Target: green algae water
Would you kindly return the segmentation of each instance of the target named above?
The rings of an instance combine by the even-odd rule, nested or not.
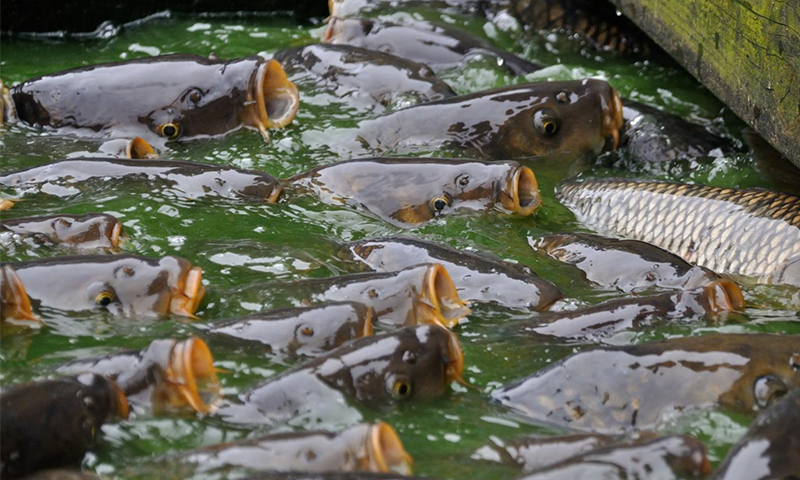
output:
[[[240,314],[248,308],[237,300],[236,290],[251,283],[340,275],[354,270],[337,256],[337,243],[384,235],[407,234],[464,249],[489,253],[527,266],[562,289],[566,299],[555,308],[573,308],[624,295],[590,285],[577,270],[534,253],[528,242],[546,233],[582,230],[572,214],[557,202],[552,191],[560,181],[573,175],[671,180],[740,188],[757,186],[796,193],[796,172],[767,169],[747,153],[660,164],[642,164],[626,158],[601,158],[588,164],[565,164],[556,160],[527,162],[538,178],[545,205],[534,217],[520,218],[494,213],[443,216],[419,228],[403,231],[358,211],[327,206],[307,197],[272,205],[219,200],[189,201],[150,191],[145,184],[91,188],[69,197],[30,196],[2,216],[103,212],[118,216],[128,234],[122,252],[149,256],[178,255],[203,268],[207,295],[195,323],[179,319],[112,319],[99,313],[77,316],[42,310],[45,329],[2,334],[0,382],[3,386],[52,375],[55,366],[69,359],[144,347],[157,338],[184,338],[198,332],[197,324]],[[385,420],[395,427],[415,462],[415,474],[448,479],[513,478],[518,470],[490,462],[483,447],[494,439],[506,439],[523,434],[559,434],[558,430],[530,423],[489,402],[487,394],[504,383],[529,374],[585,346],[527,338],[508,338],[497,333],[500,325],[523,315],[489,307],[476,307],[468,322],[456,328],[465,351],[465,378],[474,388],[457,385],[445,396],[432,402],[359,408],[352,418],[319,418],[313,427],[339,429],[354,421]],[[528,34],[506,17],[494,20],[417,10],[387,13],[382,19],[414,18],[456,25],[493,42],[497,46],[551,67],[522,78],[513,78],[479,60],[440,75],[460,94],[521,82],[592,77],[608,80],[623,96],[681,115],[739,143],[742,123],[688,74],[673,66],[624,59],[611,52],[598,52],[563,34]],[[4,38],[0,55],[0,76],[8,84],[73,67],[168,53],[215,54],[223,59],[256,54],[269,56],[280,49],[317,42],[323,33],[323,24],[301,24],[287,16],[185,17],[167,16],[125,29],[111,38],[86,40]],[[374,114],[301,86],[301,109],[292,125],[274,133],[268,145],[253,131],[242,130],[222,139],[172,145],[161,157],[262,170],[282,179],[328,163],[371,152],[341,152],[333,148],[337,133]],[[192,473],[166,469],[147,460],[164,453],[263,434],[271,430],[227,424],[215,417],[160,415],[136,412],[128,421],[104,425],[99,444],[86,458],[84,468],[114,478],[184,478]],[[794,288],[744,285],[748,310],[714,322],[685,322],[622,334],[608,340],[616,345],[716,332],[764,332],[800,334],[800,293]],[[0,130],[0,157],[3,171],[25,168],[97,148],[97,144],[9,126]],[[294,360],[255,355],[252,350],[211,344],[226,399],[294,365]],[[718,463],[752,419],[718,410],[692,412],[662,426],[663,432],[692,434],[706,442],[713,463]],[[30,245],[0,245],[2,261],[17,261],[69,253]],[[458,152],[432,151],[433,156],[458,156]],[[308,425],[289,423],[279,429],[302,429]]]

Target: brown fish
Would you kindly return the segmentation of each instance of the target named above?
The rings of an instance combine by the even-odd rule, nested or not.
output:
[[[85,137],[114,138],[140,136],[150,141],[181,140],[222,135],[243,127],[257,129],[267,139],[267,129],[284,127],[292,121],[299,106],[299,96],[296,88],[287,78],[279,63],[256,56],[233,60],[210,59],[192,55],[174,54],[87,66],[31,79],[11,87],[4,97],[7,116],[15,111],[16,120],[28,126]]]
[[[154,461],[155,465],[174,471],[182,471],[190,466],[185,476],[210,475],[226,475],[238,468],[251,471],[338,472],[348,472],[353,471],[411,473],[412,460],[394,429],[387,423],[380,422],[373,424],[359,424],[339,432],[319,431],[283,432],[185,451],[159,458]]]
[[[615,288],[626,293],[648,289],[652,287],[671,289],[692,289],[718,279],[718,275],[704,268],[695,266],[676,255],[646,242],[635,240],[624,240],[583,233],[559,233],[546,236],[529,242],[534,249],[542,252],[555,259],[575,266],[583,272],[588,280],[601,286]]]
[[[709,186],[673,183],[620,180],[590,180],[583,182],[568,181],[561,184],[556,192],[559,200],[570,208],[583,223],[598,231],[654,244],[680,256],[691,263],[708,268],[720,274],[748,276],[762,282],[780,283],[800,285],[800,197],[761,189],[731,189]]]
[[[599,304],[574,310],[548,313],[525,322],[515,331],[570,339],[598,341],[623,331],[639,330],[660,322],[681,322],[701,318],[713,318],[736,311],[742,311],[745,307],[745,300],[739,287],[729,280],[721,279],[713,281],[702,287],[670,294],[610,300]]]
[[[65,246],[80,249],[114,249],[118,247],[123,225],[118,219],[110,215],[90,213],[82,215],[57,215],[4,219],[0,227],[0,234],[6,233],[18,239],[31,238],[37,242]]]
[[[79,466],[88,449],[92,447],[103,424],[111,417],[128,418],[128,405],[125,395],[114,382],[98,375],[86,373],[75,377],[46,380],[5,388],[0,396],[0,471],[4,479],[18,478],[44,469]]]
[[[402,109],[359,123],[356,139],[363,147],[377,151],[398,153],[423,149],[428,150],[440,147],[462,149],[482,158],[502,159],[552,155],[556,154],[577,157],[592,153],[598,153],[606,146],[616,148],[619,141],[619,130],[622,125],[622,105],[618,93],[605,82],[598,80],[548,82],[518,85],[464,95]]]
[[[164,315],[173,314],[192,318],[205,293],[202,283],[202,269],[179,257],[168,256],[156,259],[130,255],[110,256],[68,256],[8,264],[16,271],[29,296],[42,307],[70,311],[104,310],[114,315]]]
[[[445,328],[435,325],[419,325],[404,328],[392,333],[359,339],[270,379],[240,395],[242,405],[232,405],[220,408],[219,413],[225,420],[238,423],[276,423],[301,420],[310,421],[319,417],[321,410],[346,418],[347,414],[337,409],[348,409],[349,400],[374,408],[391,403],[435,398],[444,395],[452,381],[461,381],[464,359],[457,336]]]
[[[41,323],[41,320],[33,314],[31,307],[30,299],[21,280],[13,268],[8,265],[0,265],[0,297],[2,300],[2,306],[0,309],[0,321],[13,320],[18,320],[30,325],[30,322]]]
[[[317,168],[284,181],[301,191],[311,191],[326,203],[337,205],[356,205],[399,227],[408,227],[420,224],[442,215],[461,210],[484,210],[496,208],[520,215],[531,215],[542,203],[535,175],[530,169],[515,162],[501,162],[491,163],[474,160],[457,160],[425,158],[367,158],[341,162]]]
[[[796,390],[777,401],[774,405],[760,413],[743,438],[736,443],[714,475],[714,480],[794,480],[800,472],[800,440],[797,435],[800,430],[800,390]],[[800,370],[800,353],[795,360],[795,368]]]
[[[334,349],[355,338],[367,337],[373,335],[373,318],[376,314],[372,308],[356,302],[333,302],[310,307],[290,308],[278,309],[214,323],[206,330],[206,335],[218,342],[227,340],[239,344],[253,344],[262,355],[266,350],[273,354],[288,354],[314,357]]]
[[[403,237],[363,240],[345,245],[342,255],[356,260],[379,272],[397,271],[420,263],[440,262],[454,278],[460,299],[498,305],[508,308],[542,311],[547,309],[563,295],[552,283],[538,277],[527,268],[474,253],[455,249],[423,240]]]
[[[125,351],[97,358],[79,359],[58,367],[58,373],[72,375],[87,372],[101,375],[114,380],[127,397],[131,405],[140,405],[151,408],[157,412],[183,410],[188,408],[200,413],[209,413],[213,411],[220,396],[219,383],[213,363],[213,357],[206,343],[195,337],[180,341],[174,339],[156,340],[143,350]]]
[[[391,326],[413,325],[427,323],[449,327],[456,325],[471,312],[462,301],[446,269],[440,264],[422,264],[391,273],[364,273],[278,283],[253,284],[236,291],[235,295],[239,300],[272,308],[280,306],[301,306],[316,303],[336,301],[355,301],[373,308],[380,323]]]
[[[554,363],[529,377],[514,382],[494,391],[491,395],[494,400],[531,419],[599,433],[617,433],[633,430],[653,428],[676,413],[695,409],[719,407],[747,413],[770,406],[777,398],[800,385],[800,337],[788,335],[750,334],[718,334],[698,337],[677,338],[664,341],[620,347],[610,347],[580,352]]]

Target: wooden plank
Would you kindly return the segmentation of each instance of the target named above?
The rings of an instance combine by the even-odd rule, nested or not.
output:
[[[800,167],[800,1],[794,0],[611,0],[621,12],[632,20],[772,145]]]

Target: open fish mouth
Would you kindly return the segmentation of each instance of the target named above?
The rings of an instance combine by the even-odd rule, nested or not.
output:
[[[135,137],[129,141],[126,147],[125,152],[126,157],[130,159],[152,159],[158,156],[154,148],[147,141],[140,137]]]
[[[463,351],[457,336],[454,332],[448,330],[448,342],[445,348],[444,359],[446,365],[445,376],[445,384],[448,385],[454,381],[463,385],[467,385],[462,377],[464,366],[464,360]]]
[[[448,328],[454,327],[472,311],[464,303],[459,297],[456,287],[444,266],[440,264],[431,264],[426,271],[422,288],[415,302],[415,315],[418,324],[425,323],[438,325]]]
[[[746,303],[740,288],[732,281],[725,279],[719,279],[711,282],[704,287],[707,295],[709,307],[713,313],[721,313],[744,310]]]
[[[127,419],[129,416],[129,405],[126,394],[124,392],[113,380],[109,380],[112,386],[113,392],[113,397],[112,401],[113,407],[112,411],[119,419]]]
[[[391,472],[403,475],[411,475],[412,471],[413,459],[407,452],[394,428],[383,421],[369,426],[366,442],[366,458],[362,459],[360,467],[364,470],[374,472],[387,473]]]
[[[522,215],[530,215],[534,212],[542,205],[542,201],[537,181],[535,175],[531,169],[527,167],[521,166],[514,170],[509,176],[506,183],[505,189],[501,191],[501,203],[506,210]]]
[[[205,294],[205,289],[202,283],[202,269],[199,267],[192,267],[188,265],[181,274],[178,280],[176,287],[173,288],[170,303],[170,312],[173,314],[190,318],[195,319],[195,313]]]
[[[612,141],[611,149],[615,150],[619,147],[620,141],[620,131],[624,124],[623,113],[623,107],[621,99],[617,91],[609,86],[610,92],[610,98],[606,99],[604,96],[603,115],[603,137],[606,138],[610,137]],[[609,103],[605,104],[606,100]]]
[[[120,239],[122,231],[122,223],[118,220],[114,222],[109,236],[112,249],[116,249],[119,247]]]
[[[30,299],[27,294],[23,283],[15,271],[9,266],[3,266],[0,272],[0,297],[2,300],[2,306],[0,309],[0,320],[14,320],[41,323],[41,320],[33,314],[31,307]]]
[[[255,126],[266,140],[270,139],[266,129],[282,128],[292,122],[299,108],[299,92],[297,88],[288,78],[280,63],[275,60],[269,60],[260,65],[255,83],[253,96],[256,100],[257,118],[253,120]]]
[[[216,403],[220,397],[220,390],[218,378],[213,363],[213,357],[206,343],[198,338],[194,337],[187,340],[176,342],[171,351],[168,365],[165,372],[165,381],[168,392],[165,406],[173,408],[181,408],[187,405],[197,412],[207,414],[213,411]]]

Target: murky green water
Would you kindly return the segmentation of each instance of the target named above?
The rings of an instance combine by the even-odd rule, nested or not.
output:
[[[150,256],[180,255],[203,267],[208,296],[197,315],[207,321],[243,312],[232,290],[252,282],[346,274],[348,267],[335,257],[334,243],[381,235],[408,233],[461,248],[485,251],[529,266],[564,290],[568,306],[589,304],[621,295],[589,286],[574,270],[532,253],[527,239],[547,233],[580,229],[573,216],[553,197],[553,187],[561,180],[582,170],[584,175],[669,179],[733,187],[791,188],[784,175],[776,175],[760,168],[749,154],[647,166],[626,160],[580,166],[532,162],[546,203],[534,218],[516,218],[494,213],[444,217],[407,233],[353,210],[331,208],[308,198],[273,206],[221,201],[185,201],[150,193],[146,186],[89,190],[68,199],[40,196],[20,203],[6,216],[104,211],[121,218],[130,236],[123,251]],[[416,473],[445,478],[512,478],[516,471],[469,457],[492,436],[505,438],[525,433],[558,433],[543,427],[529,425],[486,401],[486,393],[508,381],[530,373],[576,350],[577,346],[539,343],[529,339],[500,337],[495,331],[512,317],[502,310],[479,308],[458,331],[466,352],[466,377],[477,389],[460,388],[435,402],[359,411],[365,421],[380,419],[393,423],[416,462]],[[0,55],[0,76],[9,83],[72,67],[162,53],[191,53],[229,58],[257,53],[268,54],[289,46],[312,43],[323,33],[318,25],[300,25],[288,18],[267,16],[252,18],[174,18],[153,21],[106,40],[79,41],[3,39]],[[688,74],[674,68],[616,58],[615,54],[590,51],[564,35],[523,36],[512,24],[502,28],[483,19],[412,12],[417,17],[455,23],[494,41],[497,45],[545,64],[561,64],[529,76],[529,80],[565,79],[591,76],[606,79],[625,96],[665,108],[737,139],[742,124]],[[303,105],[293,125],[275,134],[268,146],[253,132],[244,130],[219,141],[195,142],[178,146],[161,156],[258,169],[283,177],[344,158],[329,148],[339,129],[349,128],[369,114],[315,91],[301,90]],[[185,337],[196,331],[194,324],[180,320],[108,319],[99,314],[72,318],[53,312],[42,312],[48,328],[2,337],[2,386],[51,374],[53,366],[69,358],[143,347],[156,338]],[[85,467],[110,476],[128,477],[145,471],[141,459],[166,452],[235,439],[262,432],[227,426],[215,417],[160,417],[143,414],[122,423],[106,425],[100,446],[87,459]],[[799,332],[800,293],[786,289],[750,286],[745,289],[751,308],[718,324],[688,323],[618,336],[612,342],[625,343],[711,332]],[[12,127],[0,131],[1,170],[9,170],[41,164],[77,151],[97,149],[95,145]],[[714,411],[689,414],[664,427],[666,431],[694,434],[707,442],[715,463],[744,431],[750,418]],[[290,366],[230,348],[213,348],[217,366],[229,371],[221,375],[225,395],[232,399],[236,393]],[[520,81],[477,63],[443,75],[458,92],[466,93]],[[3,261],[65,254],[61,251],[3,248]],[[323,419],[333,427],[341,427],[341,419]]]

